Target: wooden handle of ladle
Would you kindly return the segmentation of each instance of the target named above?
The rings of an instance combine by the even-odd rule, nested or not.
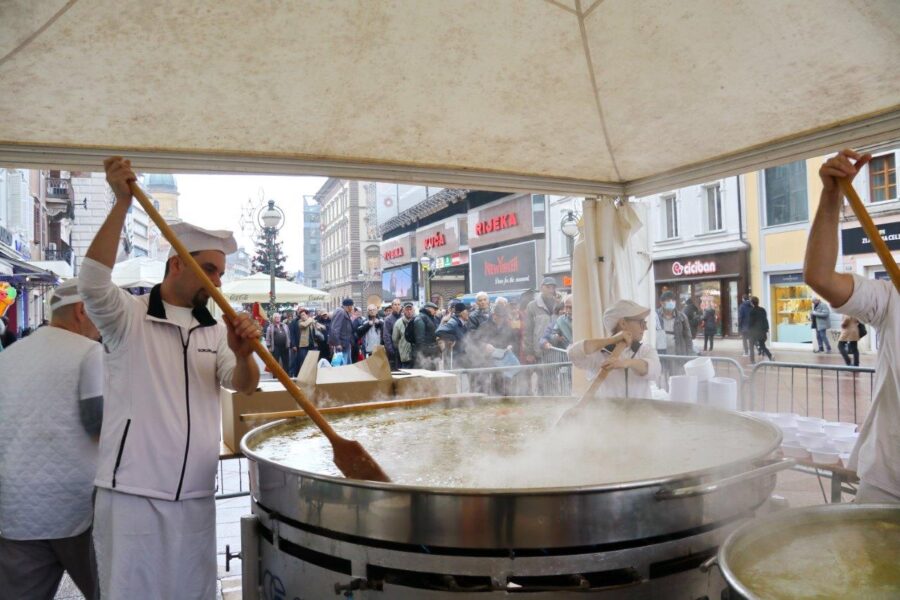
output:
[[[237,314],[220,291],[213,283],[155,208],[152,203],[137,183],[130,182],[131,192],[166,239],[176,251],[184,264],[197,276],[206,290],[225,315],[230,319],[236,318]],[[254,350],[272,373],[284,386],[298,404],[332,443],[344,440],[335,431],[283,369],[258,338],[251,341]]]
[[[882,239],[878,229],[852,185],[848,178],[838,178],[839,184],[864,231],[870,240],[874,249],[887,271],[896,289],[900,293],[900,268],[894,260],[886,242]]]
[[[590,400],[608,376],[610,372],[610,370],[601,369],[587,390],[582,396],[578,403],[572,409],[577,409]],[[626,344],[624,341],[618,343],[607,360],[609,361],[617,359],[622,354],[626,348]]]

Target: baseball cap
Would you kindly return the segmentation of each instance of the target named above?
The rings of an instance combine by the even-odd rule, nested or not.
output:
[[[50,299],[50,306],[51,312],[58,308],[83,301],[83,300],[77,289],[77,279],[73,278],[64,282],[53,290]]]

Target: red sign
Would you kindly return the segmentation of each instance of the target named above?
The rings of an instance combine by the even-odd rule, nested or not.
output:
[[[398,247],[384,252],[383,256],[386,261],[390,261],[402,257],[404,254],[404,247]]]
[[[505,260],[504,256],[498,256],[496,263],[484,263],[484,272],[486,276],[514,273],[518,272],[519,268],[519,261],[518,257],[515,257],[510,260]]]
[[[447,241],[443,233],[437,232],[430,236],[425,238],[424,242],[424,246],[426,250],[432,249],[438,247],[446,245]]]
[[[482,235],[518,226],[518,221],[516,213],[508,213],[506,214],[497,216],[485,221],[480,221],[476,223],[475,228],[476,235]]]
[[[713,274],[717,272],[717,265],[715,261],[706,261],[697,260],[683,264],[677,261],[673,262],[672,267],[672,273],[676,276]]]

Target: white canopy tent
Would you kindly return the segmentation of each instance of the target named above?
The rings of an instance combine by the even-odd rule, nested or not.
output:
[[[223,285],[221,289],[223,294],[230,303],[238,304],[269,301],[270,285],[270,275],[263,273],[257,273],[250,276],[232,281]],[[276,302],[300,303],[326,300],[330,296],[326,292],[312,288],[281,278],[276,278]]]
[[[299,1],[274,5],[260,0],[159,0],[37,0],[0,4],[0,164],[97,171],[106,155],[123,154],[141,171],[321,175],[355,179],[436,184],[476,189],[609,196],[645,195],[820,154],[843,147],[900,141],[900,3],[895,0],[485,0]]]
[[[285,173],[442,184],[479,189],[543,191],[592,195],[646,194],[825,152],[900,137],[900,4],[895,0],[689,0],[491,0],[302,1],[273,4],[256,0],[159,0],[38,0],[0,3],[0,164],[97,171],[106,155],[127,154],[137,169],[148,171]]]
[[[165,269],[165,261],[153,259],[148,257],[137,257],[116,263],[113,267],[112,280],[115,285],[122,288],[150,288],[162,282]]]

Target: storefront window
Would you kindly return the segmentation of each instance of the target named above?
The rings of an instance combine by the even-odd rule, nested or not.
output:
[[[812,309],[812,291],[802,280],[802,274],[774,275],[770,276],[771,300],[769,311],[770,327],[774,341],[800,343],[810,342],[811,338],[810,327],[810,313]]]

